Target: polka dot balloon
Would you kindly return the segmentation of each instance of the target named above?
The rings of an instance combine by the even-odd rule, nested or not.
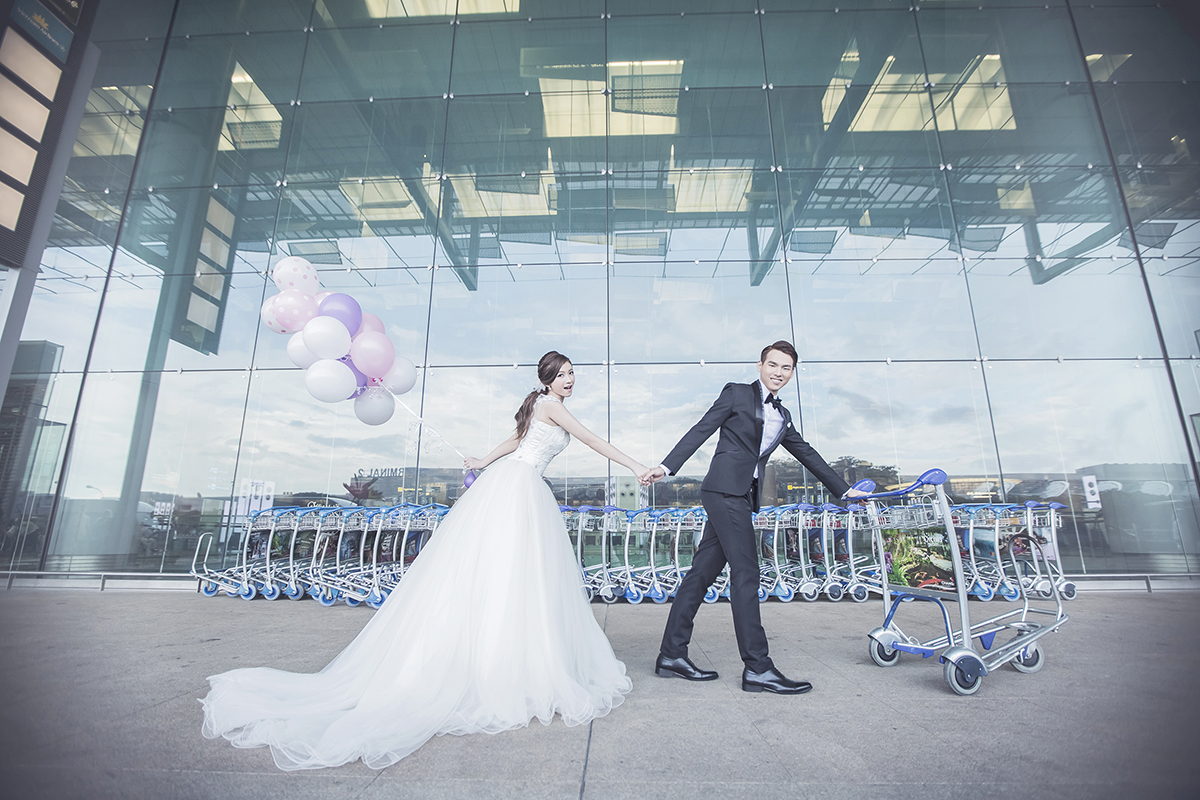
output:
[[[319,308],[315,300],[310,294],[297,290],[286,290],[275,296],[273,309],[275,318],[280,325],[287,328],[286,332],[294,332],[302,330],[309,320],[317,316]]]
[[[312,296],[320,292],[320,284],[317,271],[309,261],[299,257],[291,256],[283,259],[275,265],[272,276],[277,287],[282,291],[297,290]]]
[[[277,300],[281,295],[274,295],[266,300],[263,305],[260,312],[260,319],[267,328],[273,332],[281,334],[287,334],[294,333],[300,329],[292,328],[284,324],[277,319],[275,311],[275,304]]]

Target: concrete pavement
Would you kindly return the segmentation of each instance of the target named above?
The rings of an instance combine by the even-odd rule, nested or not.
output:
[[[0,593],[0,669],[5,687],[0,730],[0,798],[363,798],[789,798],[819,799],[996,797],[1049,798],[1200,797],[1200,593],[1086,593],[1067,607],[1072,618],[1058,634],[1043,639],[1046,666],[1030,676],[1006,667],[987,677],[977,695],[959,698],[949,690],[935,661],[905,656],[897,667],[880,669],[868,657],[865,633],[882,621],[881,603],[767,603],[762,610],[775,661],[787,675],[812,680],[816,690],[798,698],[740,691],[739,665],[728,604],[701,607],[692,652],[695,662],[722,672],[719,681],[703,684],[656,678],[651,668],[668,607],[649,604],[593,607],[636,687],[623,706],[588,726],[567,728],[559,721],[493,736],[439,737],[402,762],[378,773],[358,763],[316,772],[282,773],[265,750],[241,750],[200,736],[205,676],[240,666],[264,665],[315,672],[352,639],[372,612],[367,608],[203,597],[189,592],[17,589]],[[901,622],[924,620],[913,633],[935,629],[934,606],[918,603],[902,610]],[[973,616],[1002,607],[972,602]]]

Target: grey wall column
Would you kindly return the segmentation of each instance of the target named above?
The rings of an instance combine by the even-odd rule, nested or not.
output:
[[[42,257],[56,212],[59,197],[65,178],[100,56],[100,50],[90,41],[86,48],[51,164],[46,186],[44,190],[23,264],[6,282],[0,306],[4,315],[0,338],[0,385],[7,387]]]

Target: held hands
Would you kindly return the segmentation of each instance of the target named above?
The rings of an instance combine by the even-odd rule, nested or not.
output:
[[[648,486],[666,477],[666,472],[661,466],[657,466],[647,470],[638,475],[640,485]]]

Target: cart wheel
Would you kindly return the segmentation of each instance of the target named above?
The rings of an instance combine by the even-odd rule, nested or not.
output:
[[[362,604],[362,599],[357,597],[349,596],[345,596],[343,599],[346,604],[351,607],[356,607]]]
[[[869,642],[871,659],[878,665],[882,667],[887,667],[896,665],[900,658],[901,651],[886,647],[880,642],[871,639]]]
[[[639,604],[644,598],[644,594],[637,587],[631,586],[626,589],[625,596],[628,601],[632,604]]]
[[[333,606],[337,601],[339,597],[337,590],[325,588],[316,595],[316,599],[321,606],[328,607]]]
[[[280,595],[280,589],[272,583],[265,583],[262,587],[260,593],[263,598],[270,601],[278,599]]]
[[[801,585],[799,589],[800,598],[808,602],[813,602],[817,600],[820,592],[818,584],[810,583]]]
[[[1043,578],[1035,583],[1033,590],[1040,598],[1047,599],[1051,598],[1053,595],[1053,587],[1049,579]]]
[[[377,593],[373,592],[368,596],[366,602],[370,608],[378,609],[383,603],[386,598]]]
[[[1045,660],[1043,654],[1035,641],[1025,648],[1025,652],[1023,657],[1019,657],[1010,662],[1014,669],[1023,673],[1033,673],[1038,671],[1044,666]]]
[[[789,586],[783,585],[781,589],[778,591],[777,596],[780,601],[784,603],[790,603],[795,597],[795,591]]]
[[[582,588],[585,598],[589,602],[591,602],[595,595],[595,590],[590,586],[585,585]]]
[[[607,604],[613,604],[619,601],[621,595],[612,587],[606,587],[600,591],[599,596],[602,601]]]
[[[1008,582],[1003,582],[997,589],[997,593],[1007,601],[1011,602],[1015,602],[1020,599],[1021,593],[1017,588]]]
[[[838,584],[832,584],[824,591],[831,602],[837,602],[841,600],[844,595],[844,590],[842,586]]]
[[[757,594],[758,602],[765,603],[769,597],[769,593],[767,589],[761,585],[758,587]]]
[[[977,591],[976,595],[981,602],[990,602],[995,596],[995,592],[991,586],[985,582],[981,581],[977,581],[975,585]]]
[[[238,596],[246,600],[253,600],[257,595],[257,588],[251,583],[246,583],[238,592]]]
[[[295,601],[303,600],[307,594],[303,585],[298,584],[294,587],[290,585],[285,585],[282,590],[283,594],[290,600]]]
[[[211,581],[202,581],[200,588],[200,592],[207,597],[215,597],[219,592],[219,586],[215,583]]]
[[[982,676],[976,677],[973,681],[968,678],[965,672],[950,660],[946,660],[944,666],[944,676],[947,682],[955,693],[962,696],[972,695],[977,692],[982,682]]]
[[[709,587],[706,591],[703,599],[705,603],[713,604],[719,600],[720,594],[714,587]]]
[[[1071,581],[1063,581],[1058,586],[1058,590],[1061,597],[1066,600],[1073,600],[1077,595],[1077,587],[1075,583]]]
[[[849,592],[851,599],[856,603],[861,603],[866,602],[869,598],[869,593],[867,587],[861,584],[856,584],[851,586]]]

